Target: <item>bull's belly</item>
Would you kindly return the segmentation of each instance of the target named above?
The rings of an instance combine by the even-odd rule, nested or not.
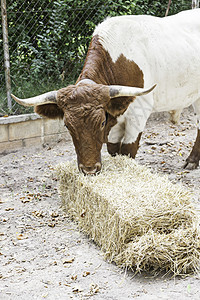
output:
[[[166,92],[162,91],[159,92],[154,94],[154,101],[153,112],[159,112],[175,110],[180,110],[185,108],[189,106],[199,99],[200,97],[200,92],[198,89],[194,89],[194,91],[190,91],[189,93],[186,93],[187,88],[184,88],[180,91],[175,91],[174,93],[167,91]]]

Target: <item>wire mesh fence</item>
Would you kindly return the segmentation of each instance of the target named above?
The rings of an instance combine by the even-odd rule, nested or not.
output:
[[[16,94],[20,97],[28,97],[51,90],[66,86],[67,84],[75,82],[83,65],[90,39],[96,24],[100,22],[108,16],[112,16],[126,14],[150,14],[164,17],[169,0],[163,0],[159,1],[125,0],[110,1],[100,0],[59,0],[55,1],[47,0],[7,0],[8,38],[9,45],[11,82],[12,92]],[[28,111],[12,102],[12,110],[8,108],[6,92],[6,86],[4,70],[4,54],[3,49],[2,26],[0,26],[0,116],[10,113],[15,114],[26,112]],[[182,1],[172,0],[171,3],[169,14],[173,14],[183,10],[191,8],[191,0]]]

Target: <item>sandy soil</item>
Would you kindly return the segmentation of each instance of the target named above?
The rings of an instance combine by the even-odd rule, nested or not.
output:
[[[199,274],[185,278],[168,278],[161,276],[154,278],[150,277],[146,274],[140,274],[133,277],[133,273],[123,271],[114,265],[106,262],[100,249],[84,235],[78,231],[77,227],[67,216],[62,209],[57,190],[57,181],[53,172],[54,168],[59,162],[74,159],[75,154],[71,139],[54,145],[43,147],[24,149],[10,153],[3,153],[0,158],[0,196],[0,289],[0,299],[4,300],[29,299],[50,299],[54,300],[81,299],[107,299],[111,300],[132,299],[200,299],[200,278]],[[168,114],[154,114],[149,121],[141,142],[141,146],[136,159],[139,163],[147,165],[158,172],[168,174],[170,179],[174,182],[181,182],[187,187],[193,189],[197,198],[200,202],[200,169],[189,171],[183,169],[184,161],[188,155],[196,135],[193,115],[190,110],[185,110],[177,127],[168,122]]]

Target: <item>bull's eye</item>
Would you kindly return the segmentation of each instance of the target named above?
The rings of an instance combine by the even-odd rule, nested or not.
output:
[[[106,124],[106,120],[104,120],[101,125],[102,129]]]

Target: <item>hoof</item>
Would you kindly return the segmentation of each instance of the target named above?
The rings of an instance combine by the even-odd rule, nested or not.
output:
[[[198,168],[199,164],[199,162],[186,162],[184,166],[184,169],[193,170]]]

